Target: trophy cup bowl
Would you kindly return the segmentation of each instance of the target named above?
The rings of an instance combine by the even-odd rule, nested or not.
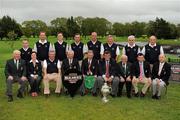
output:
[[[106,103],[110,100],[108,100],[107,97],[110,93],[111,91],[111,87],[108,86],[106,82],[105,82],[101,89],[101,92],[103,96],[102,100],[105,104]]]

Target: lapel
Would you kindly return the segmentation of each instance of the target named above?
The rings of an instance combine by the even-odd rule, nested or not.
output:
[[[165,68],[166,62],[165,62],[162,68],[160,75],[161,77],[164,73],[165,75]],[[160,63],[159,64],[160,66]],[[158,67],[159,67],[159,66],[158,65]],[[159,69],[158,70],[159,72]]]

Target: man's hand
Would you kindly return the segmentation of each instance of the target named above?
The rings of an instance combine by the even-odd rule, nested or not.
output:
[[[160,84],[160,80],[158,78],[157,83],[158,87]]]
[[[25,76],[22,76],[21,79],[22,81],[26,81],[27,80]]]
[[[129,81],[131,81],[131,79],[129,75],[126,80]]]
[[[112,77],[109,77],[108,80],[108,82],[112,82]]]
[[[34,79],[35,81],[38,77],[38,75],[34,75]]]
[[[8,80],[13,80],[13,76],[8,76]]]
[[[121,75],[120,80],[121,82],[125,82],[125,80]]]

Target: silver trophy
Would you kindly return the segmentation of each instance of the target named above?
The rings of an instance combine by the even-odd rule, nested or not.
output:
[[[105,82],[101,89],[101,91],[103,96],[102,100],[105,104],[106,103],[110,100],[107,99],[107,97],[110,93],[112,89],[110,89],[112,88],[108,86],[106,82]]]

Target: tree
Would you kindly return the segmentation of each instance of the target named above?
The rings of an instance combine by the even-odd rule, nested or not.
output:
[[[0,21],[0,37],[1,39],[5,37],[7,38],[9,36],[7,36],[9,32],[14,31],[15,34],[17,34],[16,40],[17,38],[22,36],[22,32],[20,24],[18,24],[15,20],[8,16],[3,16],[1,20]]]
[[[9,39],[10,40],[16,40],[17,39],[17,35],[14,31],[10,31],[7,35],[7,36]]]
[[[32,20],[30,21],[25,21],[22,23],[22,27],[24,31],[23,32],[24,34],[25,32],[27,36],[27,34],[29,35],[33,35],[33,37],[34,37],[38,36],[41,31],[47,32],[48,31],[47,27],[48,28],[45,22],[44,22],[40,20]],[[26,33],[27,31],[28,33]]]
[[[147,29],[147,33],[150,35],[154,35],[158,37],[157,38],[167,39],[171,39],[172,37],[171,33],[171,29],[170,24],[163,19],[161,18],[156,18],[156,20],[154,21],[149,21]]]
[[[67,24],[68,37],[73,37],[76,33],[80,33],[80,28],[72,16],[69,18],[68,17]]]
[[[67,37],[67,18],[63,17],[61,18],[57,18],[52,20],[51,23],[51,34],[55,36],[57,36],[57,33],[62,32],[65,37]]]

